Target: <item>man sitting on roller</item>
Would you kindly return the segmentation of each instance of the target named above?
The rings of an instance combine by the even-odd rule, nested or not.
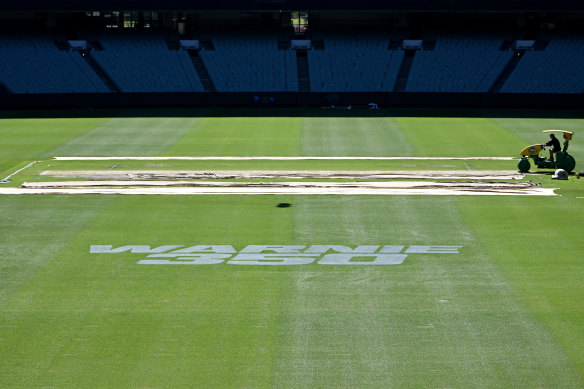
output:
[[[561,152],[561,147],[560,142],[555,136],[552,132],[550,135],[551,140],[547,142],[542,145],[542,146],[546,146],[550,147],[549,152],[550,156],[549,161],[554,161],[554,153]]]

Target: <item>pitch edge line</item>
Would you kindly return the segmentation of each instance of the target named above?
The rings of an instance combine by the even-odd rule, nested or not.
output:
[[[555,196],[554,189],[550,188],[533,188],[527,192],[493,191],[443,190],[430,190],[423,188],[410,188],[406,189],[394,188],[373,189],[369,188],[328,188],[324,190],[320,188],[158,188],[154,189],[148,188],[44,188],[40,189],[16,188],[0,188],[0,195],[57,195],[99,194],[104,195],[110,194],[117,195],[435,195],[459,195],[516,196]]]
[[[0,180],[0,183],[9,183],[11,178],[15,175],[33,165],[41,161],[35,161],[30,163],[24,167],[16,171],[5,178],[6,179]]]
[[[226,156],[224,157],[53,157],[54,160],[69,161],[87,161],[91,160],[95,161],[118,160],[235,160],[321,160],[506,160],[513,160],[513,157],[270,157],[266,156],[258,157],[246,157]]]

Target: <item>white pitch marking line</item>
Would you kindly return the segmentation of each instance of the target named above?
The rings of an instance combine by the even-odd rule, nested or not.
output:
[[[184,187],[161,187],[139,188],[101,188],[81,187],[79,188],[41,188],[37,189],[19,188],[0,188],[0,194],[6,195],[13,194],[17,195],[28,194],[108,194],[131,195],[270,195],[393,195],[506,195],[551,196],[556,195],[553,188],[531,188],[527,190],[500,190],[474,191],[470,188],[465,190],[450,188],[433,189],[421,188],[369,188],[365,187],[357,188],[344,187],[326,188],[313,187],[309,188],[285,187],[281,188],[269,187],[196,187],[192,188]]]
[[[272,157],[268,156],[246,157],[228,156],[206,157],[186,157],[181,157],[53,157],[54,160],[69,161],[79,161],[90,160],[97,161],[120,160],[142,160],[146,161],[151,160],[161,161],[168,160],[513,160],[513,157],[320,157],[316,156],[310,157]]]
[[[9,175],[9,176],[2,180],[0,180],[0,183],[9,183],[11,178],[15,175],[33,165],[41,161],[36,161],[29,163],[29,164],[22,168]]]

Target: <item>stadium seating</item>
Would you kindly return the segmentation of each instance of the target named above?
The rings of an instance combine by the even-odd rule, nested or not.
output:
[[[558,35],[551,38],[545,50],[533,50],[527,51],[501,90],[502,92],[515,93],[582,93],[584,89],[584,74],[583,70],[584,58],[584,35]]]
[[[421,50],[416,52],[406,88],[406,91],[417,92],[488,92],[509,61],[513,54],[512,50],[499,50],[504,41],[504,36],[480,34],[471,34],[459,35],[440,33],[434,36],[436,44],[433,50]]]
[[[387,34],[361,33],[333,33],[323,35],[325,50],[313,50],[308,52],[308,60],[310,72],[311,91],[392,91],[394,86],[404,53],[400,50],[388,50],[390,38]]]
[[[302,90],[317,92],[390,92],[397,90],[411,92],[483,92],[496,91],[510,93],[582,93],[584,89],[584,35],[554,33],[539,40],[549,44],[538,46],[512,61],[514,53],[509,46],[503,47],[503,41],[511,42],[510,34],[475,31],[458,35],[443,31],[423,32],[424,42],[436,42],[415,52],[409,72],[400,69],[405,57],[399,45],[403,37],[383,32],[353,32],[311,31],[310,38],[319,44],[300,57],[303,62],[297,62],[297,52],[277,42],[289,42],[290,36],[284,37],[277,32],[227,31],[212,32],[193,37],[213,44],[202,46],[196,59],[197,66],[203,64],[206,72],[202,77],[214,86],[206,91],[230,92],[299,92],[298,65],[302,64]],[[4,93],[106,93],[112,90],[126,92],[205,92],[195,64],[188,52],[179,48],[177,33],[168,31],[115,29],[97,31],[76,31],[78,39],[97,43],[89,55],[92,61],[67,48],[65,37],[46,32],[0,32],[0,84]],[[114,83],[115,89],[104,80],[104,75]],[[400,89],[395,88],[400,73]],[[60,48],[56,41],[64,43]]]
[[[0,37],[0,80],[12,93],[73,93],[108,92],[107,88],[78,52],[66,51],[59,50],[53,42],[52,36],[40,33],[2,33]]]
[[[199,92],[204,90],[199,78],[187,52],[182,50],[169,50],[163,34],[147,31],[118,31],[108,32],[110,31],[92,35],[91,40],[99,41],[104,50],[95,50],[90,54],[106,73],[107,73],[122,92]]]
[[[199,54],[205,64],[217,91],[255,91],[259,92],[270,91],[298,91],[298,82],[296,58],[296,53],[291,50],[279,50],[277,35],[273,34],[235,33],[223,32],[208,35],[214,46],[214,50],[202,50]]]

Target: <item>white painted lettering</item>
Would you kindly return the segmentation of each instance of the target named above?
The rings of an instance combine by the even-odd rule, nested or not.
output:
[[[408,249],[404,252],[407,254],[413,254],[413,253],[417,254],[419,253],[423,254],[444,253],[451,254],[455,254],[459,253],[458,249],[463,247],[461,246],[431,246],[417,245],[413,245],[408,247]]]
[[[315,258],[315,255],[305,254],[283,255],[284,254],[239,254],[229,261],[228,264],[245,265],[296,265],[309,264],[313,262]]]
[[[190,255],[185,255],[170,259],[147,259],[138,261],[137,264],[160,265],[209,265],[223,263],[225,259],[230,258],[231,254],[194,254]],[[164,258],[175,257],[171,254],[156,254],[152,255],[149,255],[148,258]]]
[[[304,249],[307,246],[301,245],[249,245],[239,252],[241,253],[261,253],[267,251],[278,253],[285,253],[300,254],[300,250]]]
[[[403,245],[384,245],[379,252],[382,253],[399,253],[406,247]]]
[[[237,251],[230,245],[197,245],[173,251],[172,253],[229,253],[233,254]]]
[[[409,254],[458,254],[462,246],[410,245],[361,245],[354,247],[342,245],[249,245],[238,251],[231,245],[165,245],[154,247],[147,245],[127,245],[116,247],[109,245],[90,245],[90,253],[101,254],[132,253],[147,254],[147,258],[137,262],[138,264],[157,265],[207,265],[220,264],[276,266],[281,265],[301,265],[315,263],[329,265],[391,265],[402,264]]]
[[[380,245],[368,245],[358,246],[354,249],[349,248],[351,247],[340,245],[313,245],[306,249],[304,253],[312,253],[323,254],[331,250],[335,251],[338,253],[375,253],[379,246]]]
[[[403,254],[326,254],[317,264],[336,265],[394,265],[403,263],[407,255]],[[372,260],[363,261],[362,258],[372,258]],[[361,260],[354,261],[355,258],[359,258]]]
[[[127,245],[116,248],[112,248],[112,245],[90,245],[90,253],[119,253],[129,251],[132,253],[161,253],[167,251],[184,247],[184,245],[167,245],[161,246],[151,249],[149,245]]]

